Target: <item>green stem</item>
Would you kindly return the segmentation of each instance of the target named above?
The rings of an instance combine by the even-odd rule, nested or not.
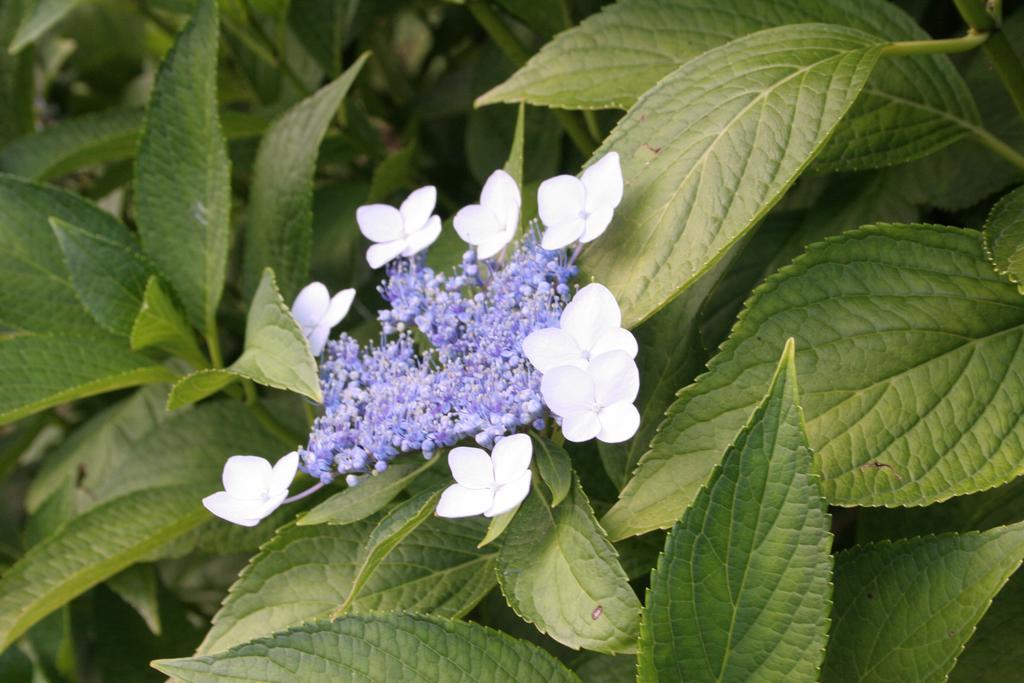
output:
[[[312,93],[280,52],[273,39],[263,30],[247,0],[243,0],[243,6],[248,24],[258,41],[262,43],[273,66],[280,69],[302,94],[307,96]],[[249,44],[249,37],[245,31],[238,31],[238,36]]]
[[[988,12],[982,0],[953,0],[963,19],[974,32],[988,32],[992,34],[989,40],[984,44],[983,49],[995,68],[1022,118],[1024,118],[1024,68],[1005,35],[999,31],[996,18]],[[1001,14],[1001,6],[996,5],[993,9]]]
[[[970,129],[978,142],[1021,170],[1024,170],[1024,156],[1009,145],[998,138],[984,128],[979,127]]]
[[[206,322],[206,341],[211,362],[214,368],[223,368],[224,364],[221,352],[219,338],[219,334],[215,312],[208,315]]]
[[[971,30],[964,36],[956,38],[933,40],[905,41],[892,43],[882,48],[881,54],[888,57],[937,54],[951,54],[968,51],[984,44],[993,37],[991,33]]]
[[[523,66],[531,55],[488,3],[481,0],[469,0],[467,7],[477,21],[506,57],[517,67]],[[591,137],[571,111],[553,108],[553,112],[565,131],[578,149],[583,155],[589,157],[596,146],[596,139]]]
[[[582,113],[584,121],[587,127],[588,132],[592,139],[601,141],[602,137],[599,124],[595,112],[591,110],[584,110]]]

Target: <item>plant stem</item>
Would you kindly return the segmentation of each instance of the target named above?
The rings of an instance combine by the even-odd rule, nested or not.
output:
[[[963,19],[973,31],[991,33],[990,39],[984,43],[983,49],[995,68],[1022,118],[1024,118],[1024,68],[1006,37],[999,29],[996,18],[987,11],[982,0],[953,0]],[[994,5],[994,10],[1001,14],[1001,5]]]
[[[882,48],[881,54],[888,57],[936,54],[951,54],[968,51],[984,44],[994,36],[990,33],[971,30],[963,37],[935,40],[926,40],[894,42]]]
[[[324,486],[324,482],[319,482],[300,493],[285,499],[282,503],[282,505],[292,503],[302,499],[318,491]]]
[[[206,333],[206,341],[211,362],[214,368],[224,368],[224,363],[220,348],[218,327],[215,312],[211,312],[207,318],[205,327]]]
[[[970,129],[978,142],[1021,170],[1024,170],[1024,156],[1009,145],[995,136],[987,130],[980,127]]]
[[[467,4],[467,8],[489,36],[510,61],[517,67],[523,66],[531,55],[496,13],[490,5],[481,0],[470,0]],[[596,141],[569,110],[551,109],[574,144],[584,156],[589,157],[596,146]]]

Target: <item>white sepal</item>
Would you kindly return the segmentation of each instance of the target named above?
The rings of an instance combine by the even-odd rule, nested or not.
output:
[[[460,210],[453,219],[453,224],[456,231],[464,241],[477,248],[478,258],[485,259],[495,255],[514,238],[518,228],[521,203],[521,195],[517,184],[509,174],[502,170],[496,170],[489,177],[482,190],[479,204],[470,205]]]
[[[609,152],[586,169],[580,178],[564,175],[553,177],[543,182],[538,191],[538,215],[547,229],[542,237],[542,247],[549,250],[564,248],[578,241],[585,243],[594,240],[606,230],[623,195],[624,186],[619,157],[616,152]]]
[[[201,503],[214,515],[238,525],[252,527],[279,507],[288,495],[288,489],[297,471],[299,457],[296,451],[283,456],[273,467],[266,459],[257,456],[239,455],[230,457],[225,464],[222,474],[222,480],[225,489],[205,497]]]
[[[635,363],[627,352],[616,350],[594,357],[586,371],[573,366],[555,367],[544,373],[541,383],[541,392],[545,403],[552,412],[562,419],[562,431],[567,440],[575,442],[586,441],[595,437],[604,442],[614,443],[627,440],[635,434],[639,426],[639,414],[633,404],[639,389],[639,373]]]
[[[292,305],[291,312],[294,319],[298,322],[310,344],[311,351],[314,356],[319,356],[325,346],[331,330],[347,315],[355,296],[355,289],[343,289],[331,297],[325,285],[319,282],[313,282],[302,289],[296,297]]]
[[[432,213],[436,204],[436,187],[426,186],[412,192],[398,209],[389,205],[379,204],[365,205],[357,208],[356,217],[361,233],[375,243],[368,248],[367,260],[371,268],[378,268],[400,256],[411,257],[426,248],[436,240],[441,231],[440,218]]]
[[[529,492],[532,473],[529,467],[532,457],[532,442],[526,434],[517,434],[500,439],[490,454],[480,448],[464,447],[453,448],[449,453],[448,462],[455,482],[443,492],[435,511],[438,516],[450,518],[466,517],[480,515],[492,517],[512,509],[524,500]]]

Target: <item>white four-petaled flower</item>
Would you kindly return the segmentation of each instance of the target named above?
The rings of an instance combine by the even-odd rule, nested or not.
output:
[[[613,350],[625,351],[632,358],[636,357],[638,349],[636,340],[629,331],[621,327],[621,311],[612,293],[601,284],[592,283],[579,290],[561,314],[559,327],[546,328],[534,331],[524,339],[522,346],[524,353],[534,366],[543,373],[558,366],[571,365],[585,370],[589,366],[591,358]]]
[[[325,345],[331,330],[335,326],[347,315],[355,296],[355,289],[343,289],[331,297],[326,286],[319,282],[313,282],[302,289],[296,297],[291,308],[292,315],[299,324],[309,343],[313,356],[319,356]]]
[[[248,455],[238,455],[230,457],[225,464],[222,475],[224,490],[205,497],[201,503],[213,514],[232,523],[248,527],[254,526],[280,506],[288,494],[288,489],[297,471],[299,457],[296,451],[283,456],[273,467],[265,458]]]
[[[436,187],[427,185],[412,192],[398,209],[390,205],[376,204],[360,206],[356,213],[357,222],[363,235],[374,243],[367,251],[367,261],[372,268],[378,268],[399,256],[411,257],[435,242],[441,231],[441,222],[438,216],[432,214],[436,203]]]
[[[454,217],[453,226],[461,238],[469,244],[477,247],[478,258],[483,259],[492,257],[514,238],[518,229],[521,203],[521,196],[518,186],[513,178],[503,170],[496,170],[490,176],[483,187],[480,197],[480,203],[464,207]]]
[[[532,443],[530,437],[524,434],[516,434],[500,439],[489,456],[483,449],[468,447],[455,447],[448,454],[448,463],[456,483],[444,490],[436,509],[436,514],[442,517],[455,518],[481,515],[492,517],[514,509],[529,493],[532,473],[529,467],[532,457]]]
[[[592,241],[605,231],[623,195],[623,181],[618,154],[610,151],[585,170],[580,178],[568,175],[561,175],[548,179],[541,184],[538,191],[538,214],[547,229],[542,237],[541,247],[550,250],[563,248],[577,241],[584,243]]]
[[[639,375],[637,366],[628,353],[616,350],[594,357],[586,370],[571,365],[555,367],[544,373],[541,384],[541,392],[547,406],[562,419],[562,430],[567,441],[580,442],[595,438],[608,443],[617,443],[631,438],[639,428],[640,416],[633,403],[639,391]]]

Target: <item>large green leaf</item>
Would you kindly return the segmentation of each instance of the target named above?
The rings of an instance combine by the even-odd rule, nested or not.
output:
[[[53,187],[21,180],[12,176],[0,175],[0,279],[4,283],[0,290],[0,325],[13,329],[32,332],[54,332],[62,334],[98,334],[101,330],[87,312],[77,297],[59,244],[50,225],[49,218],[54,217],[81,228],[96,236],[117,240],[126,233],[126,229],[112,216],[80,197]]]
[[[1024,652],[1020,647],[1024,634],[1024,572],[1018,569],[995,598],[971,636],[964,650],[959,656],[949,678],[950,683],[1003,683],[1017,678],[1024,667]]]
[[[618,150],[628,185],[610,230],[586,250],[581,264],[585,272],[610,287],[623,309],[624,324],[630,327],[652,315],[714,265],[770,209],[815,156],[858,95],[878,58],[881,43],[868,35],[842,27],[808,24],[765,30],[731,42],[695,58],[659,82],[622,119],[593,158]]]
[[[1019,421],[1024,407],[1016,397],[1021,394],[1020,350],[1024,334],[1024,301],[1013,285],[994,272],[984,257],[980,235],[973,231],[922,225],[866,227],[814,246],[755,292],[729,340],[697,382],[682,390],[633,477],[603,521],[613,540],[671,525],[686,508],[738,429],[745,423],[770,380],[775,352],[788,336],[795,337],[810,444],[816,452],[827,500],[838,505],[922,505],[995,486],[1024,472]]]
[[[254,164],[250,193],[249,222],[245,237],[244,276],[247,292],[254,291],[266,266],[274,269],[284,298],[290,301],[307,281],[312,245],[313,178],[320,144],[340,105],[369,55],[365,53],[339,77],[287,111],[270,128],[262,139]]]
[[[984,227],[985,248],[988,255],[997,271],[1008,276],[1014,283],[1021,284],[1024,280],[1024,188],[1019,188],[1001,199],[992,210]]]
[[[55,217],[51,219],[51,225],[63,251],[66,264],[78,297],[97,323],[112,333],[128,337],[141,304],[149,273],[149,267],[129,231],[123,227],[120,235],[113,237],[89,231]]]
[[[231,589],[197,654],[206,654],[220,651],[260,636],[327,615],[340,606],[350,592],[360,561],[362,549],[377,520],[372,518],[344,526],[320,525],[313,527],[286,526],[254,557]],[[436,518],[425,521],[382,560],[348,610],[350,614],[384,611],[409,610],[456,618],[467,613],[494,585],[495,552],[478,550],[475,545],[483,530],[479,519],[451,520]]]
[[[948,534],[861,546],[839,554],[836,559],[833,622],[822,677],[831,683],[850,681],[944,681],[960,652],[992,600],[1024,558],[1024,526],[1017,524],[980,533]]]
[[[789,341],[764,400],[724,455],[723,461],[670,534],[652,577],[644,612],[638,660],[640,681],[750,681],[764,676],[789,681],[816,681],[827,638],[832,566],[829,518],[812,465],[799,404],[793,346]]]
[[[147,112],[135,169],[135,198],[139,231],[144,250],[178,294],[192,323],[201,328],[214,318],[222,294],[230,235],[230,163],[218,116],[217,86],[218,16],[214,0],[200,0],[195,13],[160,66]]]
[[[911,17],[891,3],[879,0],[851,3],[841,0],[620,0],[553,39],[509,80],[482,96],[478,103],[521,101],[549,106],[586,109],[615,107],[627,109],[659,80],[689,60],[732,39],[770,27],[807,22],[823,22],[851,27],[888,40],[920,40],[929,38]],[[833,168],[851,169],[881,166],[922,156],[953,142],[975,128],[979,117],[969,91],[947,57],[939,55],[887,60],[881,64],[818,162]]]
[[[0,650],[4,649],[38,620],[91,587],[128,566],[141,557],[203,522],[207,516],[194,491],[186,487],[150,488],[110,501],[71,521],[54,534],[35,546],[0,578]]]
[[[170,409],[175,409],[209,396],[239,378],[246,378],[263,385],[299,393],[319,403],[322,399],[316,362],[311,355],[308,342],[277,289],[272,270],[266,269],[252,302],[246,324],[245,348],[241,356],[227,368],[204,370],[192,374],[182,379],[173,388],[167,403]]]
[[[173,381],[176,376],[171,370],[129,350],[125,341],[109,336],[20,335],[0,339],[0,382],[5,389],[0,395],[0,424],[4,424],[49,407],[76,399],[147,383]]]
[[[217,655],[153,662],[158,670],[186,683],[224,683],[242,680],[259,680],[268,683],[288,683],[332,680],[443,681],[447,683],[521,683],[528,681],[579,683],[579,679],[553,657],[536,646],[475,624],[412,614],[380,614],[363,616],[350,616],[331,622],[313,622],[232,649]]]
[[[543,633],[572,648],[583,648],[612,654],[634,652],[639,626],[639,603],[619,562],[617,554],[594,517],[590,504],[578,481],[574,481],[568,496],[557,508],[551,509],[541,495],[534,492],[522,505],[506,531],[498,561],[498,578],[509,605],[524,619],[532,623]]]

